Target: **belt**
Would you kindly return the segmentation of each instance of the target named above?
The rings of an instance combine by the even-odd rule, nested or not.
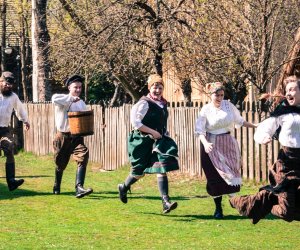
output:
[[[218,135],[223,135],[230,134],[230,131],[226,132]]]
[[[210,135],[216,135],[214,136],[225,135],[230,134],[230,131],[227,132],[219,134],[212,134],[208,132]]]

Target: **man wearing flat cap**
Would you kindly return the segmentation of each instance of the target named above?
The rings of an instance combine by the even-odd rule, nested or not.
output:
[[[16,189],[25,182],[23,179],[15,180],[15,170],[14,147],[13,139],[9,130],[9,126],[11,119],[12,113],[14,109],[18,118],[18,119],[22,121],[26,130],[30,128],[28,121],[28,117],[25,109],[19,98],[12,90],[13,85],[15,81],[14,75],[10,72],[6,71],[1,74],[0,80],[0,91],[1,89],[0,98],[0,149],[3,150],[6,157],[5,170],[6,168],[6,179],[9,191],[12,191]]]
[[[57,130],[57,133],[53,142],[55,153],[54,157],[56,166],[55,171],[55,181],[53,189],[53,194],[60,194],[61,188],[61,184],[63,173],[68,164],[71,154],[77,163],[76,181],[75,184],[76,198],[81,198],[92,193],[94,191],[90,188],[86,189],[83,187],[85,178],[87,163],[88,165],[89,151],[85,144],[82,136],[71,136],[68,118],[68,112],[86,111],[87,108],[84,102],[79,98],[82,90],[82,86],[84,82],[84,78],[79,75],[72,75],[67,79],[66,84],[70,94],[54,94],[52,97],[52,102],[55,107],[55,122]]]

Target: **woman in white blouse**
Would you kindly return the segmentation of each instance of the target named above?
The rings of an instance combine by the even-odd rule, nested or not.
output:
[[[213,196],[216,208],[215,207],[214,217],[218,219],[223,218],[222,203],[222,195],[235,193],[239,191],[242,181],[240,173],[240,151],[236,139],[229,134],[235,124],[236,128],[242,126],[255,128],[255,125],[244,120],[235,106],[227,100],[224,100],[224,88],[223,84],[219,82],[208,84],[208,90],[211,95],[211,102],[203,106],[197,119],[195,132],[200,136],[201,144],[201,165],[207,178],[207,193]]]
[[[157,174],[158,187],[161,195],[163,207],[163,213],[168,213],[177,207],[177,202],[171,202],[169,196],[169,191],[167,172],[177,170],[179,169],[178,162],[178,151],[176,143],[167,135],[167,129],[166,131],[168,114],[167,107],[167,102],[162,96],[164,87],[162,77],[156,74],[148,76],[148,88],[150,92],[147,96],[142,97],[133,107],[131,111],[131,123],[134,129],[130,134],[128,140],[128,153],[131,166],[131,171],[124,183],[118,185],[119,195],[120,200],[124,203],[127,203],[127,193],[132,185],[146,174]]]
[[[279,141],[282,147],[279,152],[277,160],[271,168],[269,172],[269,179],[270,185],[261,188],[257,194],[231,198],[229,203],[234,207],[243,215],[252,219],[252,223],[255,224],[261,219],[271,212],[274,215],[289,222],[295,220],[300,220],[300,79],[296,76],[290,76],[284,80],[285,90],[285,95],[286,99],[280,103],[271,115],[271,117],[265,120],[259,125],[254,137],[255,141],[261,144],[266,144],[272,141],[272,138],[277,129],[280,128]]]

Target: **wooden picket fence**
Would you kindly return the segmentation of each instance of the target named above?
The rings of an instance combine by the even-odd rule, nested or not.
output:
[[[124,105],[120,107],[109,108],[98,105],[91,105],[90,108],[94,110],[94,135],[85,137],[85,141],[90,151],[90,161],[99,163],[99,167],[108,170],[115,170],[123,165],[128,163],[127,148],[127,138],[131,129],[130,120],[130,105]],[[179,149],[180,171],[186,173],[204,178],[200,161],[200,142],[199,138],[195,136],[194,131],[195,124],[200,108],[200,107],[177,106],[175,107],[169,107],[168,129],[172,138],[177,142]],[[253,139],[254,133],[254,128],[244,128],[233,130],[233,134],[237,139],[241,150],[242,162],[242,175],[245,179],[257,181],[258,182],[267,180],[267,169],[274,160],[277,155],[279,148],[277,140],[266,146],[256,144]],[[52,104],[31,104],[26,104],[28,112],[31,127],[30,131],[24,132],[24,149],[39,155],[43,155],[53,153],[53,148],[52,144],[56,130],[54,120],[54,108]],[[251,122],[257,122],[267,114],[260,114],[257,112],[248,110],[242,112],[242,116],[247,120]]]

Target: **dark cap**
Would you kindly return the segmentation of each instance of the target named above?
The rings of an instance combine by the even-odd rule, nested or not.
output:
[[[70,76],[66,81],[66,86],[68,86],[72,84],[72,83],[77,81],[78,82],[79,82],[83,83],[84,81],[85,80],[83,76],[75,74],[75,75]]]
[[[12,73],[8,71],[3,71],[5,72],[2,72],[1,78],[5,80],[7,82],[12,84],[15,83],[15,78],[13,74],[14,73]]]

